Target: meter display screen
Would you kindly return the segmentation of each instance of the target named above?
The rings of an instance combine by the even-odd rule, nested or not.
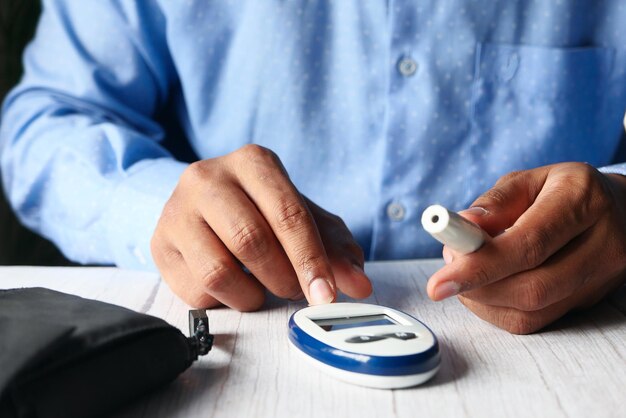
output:
[[[326,331],[334,331],[344,329],[381,325],[397,325],[398,323],[387,315],[383,314],[379,314],[377,315],[358,316],[346,317],[327,318],[321,319],[311,319],[313,322]]]

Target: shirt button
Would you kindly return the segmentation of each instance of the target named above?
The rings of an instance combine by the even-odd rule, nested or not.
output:
[[[401,59],[398,63],[398,69],[401,74],[407,77],[414,75],[417,70],[418,67],[416,61],[409,57],[406,57]]]
[[[394,221],[402,221],[405,217],[406,212],[405,208],[402,204],[395,202],[394,203],[390,203],[387,207],[387,214],[390,219]]]

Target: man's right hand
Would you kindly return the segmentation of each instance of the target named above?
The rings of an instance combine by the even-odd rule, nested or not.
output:
[[[191,164],[182,175],[178,184],[164,208],[151,241],[152,256],[164,279],[178,296],[193,307],[211,307],[220,303],[241,311],[257,310],[264,301],[265,288],[279,297],[293,299],[306,297],[310,304],[330,303],[335,299],[337,289],[354,298],[368,297],[372,286],[363,271],[363,253],[342,220],[319,207],[298,192],[278,158],[272,151],[257,145],[248,145],[228,155]],[[240,265],[245,266],[251,274],[245,272]]]

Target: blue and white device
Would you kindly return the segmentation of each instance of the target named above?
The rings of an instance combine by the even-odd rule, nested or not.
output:
[[[335,303],[331,304],[310,306],[295,312],[289,320],[289,339],[293,346],[317,367],[336,378],[355,384],[363,386],[388,389],[415,386],[428,380],[438,371],[440,363],[440,354],[436,337],[423,323],[404,313],[394,309],[376,305],[357,303]]]

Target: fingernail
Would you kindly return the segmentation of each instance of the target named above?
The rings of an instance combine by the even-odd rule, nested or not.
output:
[[[467,209],[462,211],[461,212],[461,213],[478,217],[487,215],[488,214],[487,210],[481,207],[471,207]]]
[[[452,263],[452,262],[454,258],[451,252],[449,251],[444,250],[442,253],[444,261],[446,265]]]
[[[434,295],[436,300],[441,300],[455,295],[459,293],[460,289],[460,285],[453,281],[448,281],[440,284],[436,287],[434,291]]]
[[[334,300],[334,295],[328,282],[321,278],[316,278],[310,283],[309,288],[310,303],[314,305],[325,304],[330,303]]]

